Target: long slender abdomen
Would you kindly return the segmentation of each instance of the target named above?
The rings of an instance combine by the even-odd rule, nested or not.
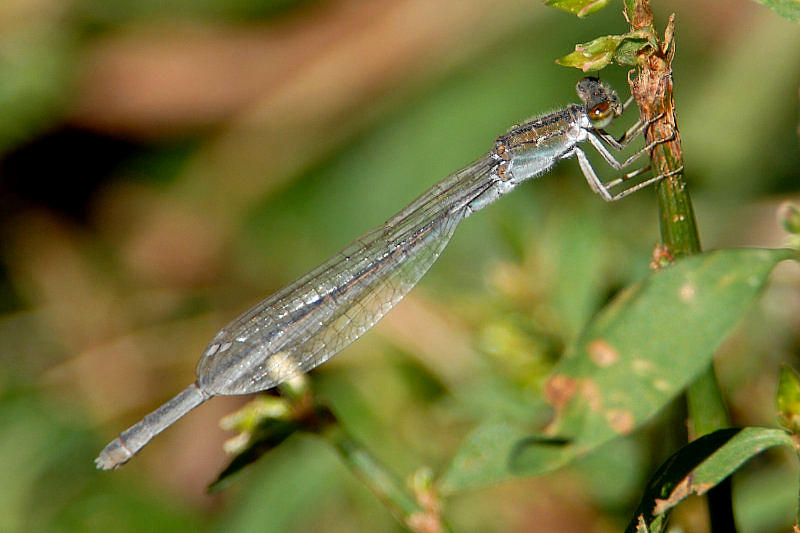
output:
[[[123,432],[103,449],[95,461],[98,469],[107,470],[119,467],[130,459],[154,437],[190,411],[212,396],[199,388],[195,382],[177,395],[154,411],[146,416],[139,422]]]

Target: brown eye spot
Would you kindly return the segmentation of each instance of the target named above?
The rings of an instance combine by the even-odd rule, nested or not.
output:
[[[610,107],[610,102],[603,102],[593,107],[590,111],[590,115],[594,118],[598,118],[606,115]]]

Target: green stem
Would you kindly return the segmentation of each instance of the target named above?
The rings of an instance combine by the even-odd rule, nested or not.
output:
[[[662,180],[657,186],[657,194],[660,217],[660,224],[662,244],[670,256],[675,259],[701,252],[701,246],[690,196],[683,177],[683,172]],[[730,425],[727,412],[712,364],[687,389],[687,402],[690,438],[694,439]],[[681,150],[674,150],[668,145],[664,150],[654,151],[652,165],[661,172],[667,172],[681,168],[683,164]]]
[[[657,184],[662,243],[666,257],[674,259],[699,253],[701,246],[692,204],[683,175],[683,161],[680,134],[677,128],[673,100],[671,63],[674,53],[673,35],[674,29],[674,20],[670,19],[663,44],[642,60],[637,77],[631,85],[644,121],[658,117],[646,131],[647,143],[660,139],[671,138],[668,142],[659,143],[651,154],[651,165],[654,173],[669,175]],[[729,425],[725,408],[713,369],[709,368],[687,391],[691,437],[695,438]],[[626,12],[634,30],[646,30],[656,36],[648,0],[635,0],[633,12]]]
[[[681,144],[674,111],[671,64],[674,53],[674,15],[668,23],[663,44],[641,60],[637,77],[632,83],[632,89],[644,121],[659,117],[646,132],[647,142],[671,137],[670,141],[658,145],[651,154],[651,166],[654,173],[669,175],[657,184],[657,192],[662,243],[662,256],[673,259],[700,253],[701,246],[692,204],[682,171],[684,165]],[[712,364],[688,388],[686,392],[690,435],[693,439],[730,425],[725,406]],[[709,491],[708,500],[712,531],[735,531],[731,502],[730,485],[727,480]],[[649,0],[625,0],[625,14],[633,29],[649,31],[660,42],[655,31]]]
[[[419,532],[437,531],[444,532],[450,531],[448,527],[443,523],[438,515],[438,509],[427,509],[412,495],[394,475],[389,472],[374,456],[337,424],[324,434],[326,440],[336,448],[342,458],[347,465],[378,498],[386,505],[397,519],[412,531]]]
[[[702,252],[692,205],[683,177],[683,173],[663,180],[657,186],[657,193],[659,209],[662,244],[668,248],[673,259]],[[680,168],[682,163],[673,157],[671,151],[663,155],[668,159],[662,165],[669,169]],[[653,161],[653,165],[662,163]]]

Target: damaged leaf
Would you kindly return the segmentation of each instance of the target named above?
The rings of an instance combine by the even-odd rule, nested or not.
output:
[[[556,366],[544,388],[544,396],[555,412],[552,422],[538,434],[530,434],[534,429],[503,422],[486,423],[467,437],[442,479],[440,489],[444,493],[488,485],[516,476],[540,475],[552,471],[641,426],[671,401],[710,364],[714,353],[751,306],[774,266],[780,261],[798,257],[795,250],[732,249],[698,255],[682,260],[624,291],[599,313]]]
[[[666,521],[667,513],[684,499],[692,495],[702,495],[728,477],[750,459],[767,449],[775,446],[784,445],[794,448],[794,440],[783,430],[768,428],[749,427],[744,429],[732,428],[720,430],[702,437],[686,445],[667,460],[659,469],[649,483],[637,510],[627,528],[627,532],[635,532],[644,522],[649,532],[661,531]]]

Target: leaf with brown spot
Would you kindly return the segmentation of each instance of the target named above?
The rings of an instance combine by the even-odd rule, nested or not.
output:
[[[742,317],[748,312],[775,264],[783,260],[798,257],[795,250],[730,249],[703,254],[680,260],[670,267],[655,273],[628,291],[621,306],[614,302],[598,314],[571,349],[571,354],[560,361],[553,372],[562,379],[591,380],[603,402],[602,412],[594,410],[586,394],[575,394],[569,403],[558,411],[556,419],[547,427],[549,435],[557,435],[571,443],[562,450],[563,465],[623,434],[628,434],[650,419],[672,400],[707,367],[716,351]],[[530,441],[531,448],[521,445],[514,460],[521,473],[534,474],[543,473],[545,465],[539,464],[535,441]],[[597,360],[604,360],[607,347],[612,349],[617,361],[607,366],[599,365]],[[691,285],[693,292],[689,306],[681,289]],[[633,370],[647,366],[646,374]],[[655,381],[669,386],[654,386]],[[548,454],[548,468],[553,467]],[[726,279],[724,287],[717,282]]]
[[[691,473],[683,478],[673,489],[669,496],[663,499],[659,498],[655,498],[655,505],[653,509],[653,514],[658,515],[662,514],[692,494],[692,481],[693,477]]]
[[[599,412],[602,408],[602,396],[598,387],[591,379],[584,379],[581,384],[581,393],[589,409],[595,412]]]
[[[578,387],[578,383],[575,379],[568,376],[560,375],[554,375],[546,382],[544,392],[546,401],[552,405],[557,409],[561,409],[571,401]]]
[[[596,339],[587,344],[587,351],[592,360],[599,366],[603,367],[607,367],[613,364],[619,360],[619,355],[615,349],[606,341],[603,339]]]
[[[633,432],[667,405],[710,364],[714,353],[753,304],[774,266],[782,260],[798,258],[795,250],[730,249],[703,254],[679,260],[674,265],[652,274],[641,283],[629,287],[597,314],[565,356],[558,362],[545,389],[546,400],[556,408],[554,418],[546,427],[546,432],[531,434],[537,427],[507,422],[501,429],[487,423],[467,438],[443,478],[447,492],[488,485],[517,476],[540,475],[565,465],[623,434]],[[694,289],[691,304],[687,305],[679,290],[689,283]],[[607,361],[606,347],[610,347],[618,359],[608,366],[598,365],[598,360]],[[469,465],[469,475],[456,471],[464,464]],[[502,440],[525,434],[513,443]]]
[[[632,414],[628,411],[613,409],[606,412],[606,420],[613,431],[621,435],[625,435],[631,432],[634,428],[634,419]]]
[[[732,428],[720,430],[702,437],[688,444],[670,457],[658,470],[648,484],[642,499],[626,530],[631,533],[636,532],[644,521],[650,531],[657,531],[665,523],[669,511],[690,495],[702,495],[728,477],[750,459],[771,447],[783,445],[794,449],[794,442],[791,436],[781,429],[749,427],[744,429]]]

